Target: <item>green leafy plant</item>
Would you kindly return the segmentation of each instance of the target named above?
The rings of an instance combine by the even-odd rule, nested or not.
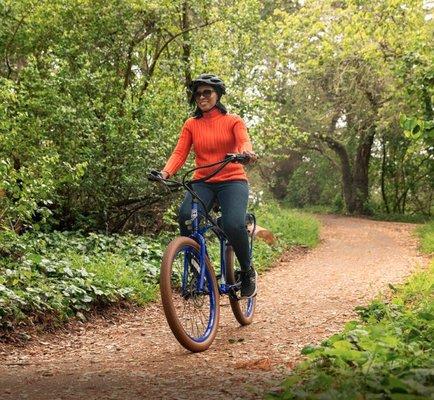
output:
[[[110,236],[93,233],[87,235],[69,232],[55,232],[48,234],[37,232],[19,236],[9,231],[2,231],[0,235],[0,252],[3,256],[0,260],[0,327],[5,328],[32,322],[61,321],[75,315],[83,318],[84,313],[92,308],[124,300],[142,304],[155,298],[161,256],[163,244],[159,240],[130,235],[114,235]]]

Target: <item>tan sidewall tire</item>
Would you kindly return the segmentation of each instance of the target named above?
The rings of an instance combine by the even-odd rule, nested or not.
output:
[[[251,315],[248,317],[244,314],[241,308],[239,301],[233,299],[229,296],[231,308],[234,315],[237,321],[243,326],[251,324],[253,320],[256,304],[256,295],[253,299],[253,307]],[[234,269],[235,259],[235,255],[233,250],[231,246],[227,246],[226,257],[227,283],[231,285],[235,284],[235,273]]]
[[[209,348],[215,338],[219,321],[220,310],[218,286],[213,267],[211,265],[208,258],[206,264],[210,275],[214,292],[216,305],[215,322],[210,335],[206,341],[198,343],[191,339],[184,330],[176,312],[173,302],[171,287],[171,280],[172,264],[177,253],[185,246],[190,246],[196,248],[199,252],[199,246],[197,242],[187,237],[178,237],[171,241],[166,250],[163,256],[161,267],[160,280],[160,290],[163,307],[167,321],[174,335],[183,347],[193,352],[200,352]]]

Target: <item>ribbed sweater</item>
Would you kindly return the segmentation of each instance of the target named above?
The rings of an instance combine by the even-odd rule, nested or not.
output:
[[[241,153],[244,151],[252,151],[252,147],[245,124],[241,117],[231,114],[222,114],[216,107],[208,112],[204,113],[202,118],[189,118],[184,124],[175,148],[163,169],[171,176],[175,174],[184,164],[188,156],[192,146],[195,154],[195,165],[197,167],[219,161],[223,159],[227,153]],[[219,182],[231,180],[248,180],[243,165],[236,163],[230,163],[222,171],[206,182]],[[208,175],[218,167],[214,167],[206,168],[195,171],[193,179],[199,179]]]

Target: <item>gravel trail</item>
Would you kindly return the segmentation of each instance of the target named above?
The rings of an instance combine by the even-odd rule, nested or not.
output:
[[[322,216],[321,244],[312,251],[295,250],[286,254],[274,267],[259,278],[258,305],[254,323],[247,327],[239,327],[231,313],[227,300],[223,298],[221,320],[216,340],[208,351],[197,354],[189,354],[174,339],[164,318],[161,306],[157,303],[138,310],[120,312],[115,318],[97,318],[85,324],[74,323],[69,330],[40,335],[23,347],[0,345],[0,400],[29,399],[33,400],[150,399],[261,399],[263,393],[275,387],[300,358],[300,349],[307,344],[317,343],[342,329],[345,322],[355,317],[354,306],[366,304],[379,293],[387,291],[389,283],[398,283],[420,266],[426,265],[427,257],[417,253],[417,240],[412,236],[413,224],[380,222],[363,219],[332,216]]]

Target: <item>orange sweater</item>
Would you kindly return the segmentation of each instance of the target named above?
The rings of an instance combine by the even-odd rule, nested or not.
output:
[[[184,164],[188,156],[192,145],[194,150],[196,167],[219,161],[223,159],[227,153],[241,153],[244,151],[252,151],[252,147],[244,121],[239,116],[231,114],[222,114],[217,108],[213,108],[211,111],[204,113],[203,117],[198,119],[194,118],[189,118],[185,123],[183,127],[177,144],[172,154],[163,169],[171,176],[177,172]],[[242,164],[230,163],[222,171],[206,182],[220,182],[230,180],[248,180]],[[217,166],[198,170],[194,174],[194,179],[199,179],[208,175],[217,168]]]

